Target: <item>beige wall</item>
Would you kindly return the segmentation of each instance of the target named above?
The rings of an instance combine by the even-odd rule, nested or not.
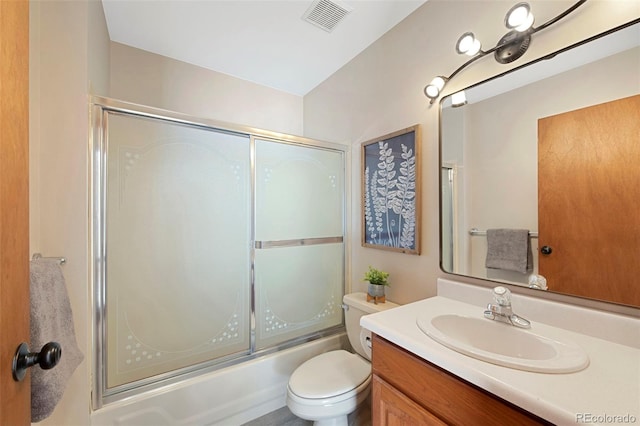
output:
[[[105,94],[108,90],[108,35],[100,2],[37,1],[30,4],[30,253],[40,252],[45,256],[64,256],[69,260],[63,269],[74,315],[74,323],[78,344],[85,357],[70,379],[63,397],[52,415],[39,424],[45,425],[89,425],[90,387],[90,328],[88,258],[88,181],[87,177],[88,117],[87,95],[91,86],[93,92]]]
[[[302,109],[302,98],[297,96],[172,59],[117,43],[111,43],[111,88],[110,97],[121,100],[174,111],[200,117],[295,135],[303,135]]]
[[[455,53],[454,44],[464,31],[473,31],[490,48],[506,32],[503,25],[504,14],[514,2],[504,1],[482,1],[430,0],[345,66],[307,95],[304,100],[305,136],[352,144],[352,214],[350,230],[353,243],[351,254],[351,281],[353,290],[363,291],[362,275],[369,264],[391,272],[391,286],[388,290],[388,298],[403,304],[436,294],[436,277],[447,275],[439,270],[439,235],[438,104],[430,106],[421,89],[436,75],[448,75],[466,60]],[[360,247],[360,143],[417,123],[422,125],[422,224],[421,231],[422,253],[419,257]],[[561,23],[536,34],[529,50],[524,58],[514,63],[512,67],[636,18],[640,15],[640,3],[632,1],[590,1]],[[445,95],[508,69],[489,58],[480,60],[454,78],[445,90]],[[531,1],[538,23],[543,23],[572,5],[573,1]]]

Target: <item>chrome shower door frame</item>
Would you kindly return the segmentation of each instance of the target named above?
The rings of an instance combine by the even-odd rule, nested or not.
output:
[[[281,343],[277,346],[256,350],[255,251],[273,248],[336,243],[343,243],[342,266],[342,294],[345,289],[345,280],[349,273],[347,255],[350,244],[346,231],[349,208],[347,201],[349,197],[350,155],[349,146],[325,142],[206,119],[102,97],[92,96],[90,100],[91,133],[89,143],[89,243],[90,299],[92,314],[92,408],[96,410],[107,404],[163,386],[179,382],[196,376],[263,356],[290,347],[326,336],[344,332],[344,317],[340,325]],[[250,280],[250,346],[248,350],[203,363],[186,367],[113,388],[106,389],[106,319],[107,312],[106,289],[107,244],[106,237],[106,204],[108,124],[109,114],[125,115],[160,120],[196,128],[248,136],[250,140],[251,193],[250,256],[249,274]],[[255,241],[256,217],[255,139],[323,149],[340,153],[343,165],[342,216],[342,235],[324,238],[309,238],[294,240],[266,241]]]

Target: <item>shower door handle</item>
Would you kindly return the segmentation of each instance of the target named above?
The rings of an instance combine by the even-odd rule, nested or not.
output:
[[[28,344],[23,342],[18,347],[14,356],[12,364],[12,371],[14,380],[19,382],[23,380],[26,374],[26,370],[36,364],[40,365],[41,368],[45,370],[53,368],[58,364],[62,354],[62,349],[60,344],[56,342],[51,342],[47,343],[42,347],[40,352],[30,352]]]

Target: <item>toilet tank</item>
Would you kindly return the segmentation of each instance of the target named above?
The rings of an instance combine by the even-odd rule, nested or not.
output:
[[[372,333],[360,326],[360,318],[365,315],[383,311],[400,305],[387,301],[383,303],[374,304],[373,302],[367,302],[366,293],[352,293],[344,295],[343,300],[344,304],[349,308],[345,310],[345,324],[349,340],[354,350],[363,357],[369,360],[371,359],[370,337]]]

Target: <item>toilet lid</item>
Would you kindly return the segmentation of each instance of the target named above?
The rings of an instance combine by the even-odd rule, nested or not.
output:
[[[358,355],[342,350],[336,350],[319,355],[305,362],[295,370],[289,381],[289,389],[297,395],[304,398],[327,398],[335,396],[351,391],[367,380],[372,371],[369,363]]]

